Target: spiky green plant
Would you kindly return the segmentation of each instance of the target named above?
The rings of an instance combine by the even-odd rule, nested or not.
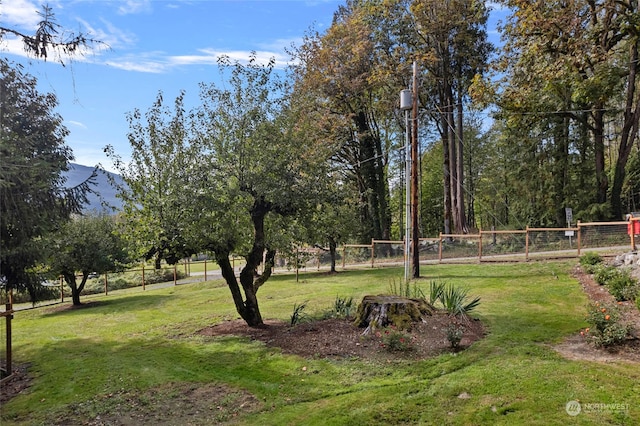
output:
[[[306,308],[308,301],[306,301],[300,304],[294,304],[294,309],[292,314],[290,318],[290,326],[294,326],[300,323],[306,319],[307,317],[304,311]]]

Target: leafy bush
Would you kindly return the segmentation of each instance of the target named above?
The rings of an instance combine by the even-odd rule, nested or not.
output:
[[[621,269],[618,274],[607,281],[606,285],[611,295],[614,296],[617,301],[623,301],[627,300],[631,301],[635,300],[638,294],[639,286],[637,281],[630,275],[629,270]]]
[[[410,336],[398,330],[392,326],[381,330],[381,331],[376,333],[376,336],[381,337],[382,341],[381,346],[389,352],[406,352],[414,349],[413,340]]]
[[[31,288],[32,295],[27,290],[19,291],[14,291],[12,295],[12,300],[14,304],[25,303],[32,303],[33,306],[36,306],[38,302],[57,299],[60,298],[60,287],[57,285],[36,285]],[[0,303],[7,303],[9,299],[6,289],[0,289]],[[35,297],[35,302],[32,302],[32,296]]]
[[[596,302],[588,305],[586,321],[592,326],[580,333],[585,336],[597,347],[610,347],[621,343],[626,339],[630,332],[630,327],[620,321],[620,313],[618,309],[615,305],[607,305]]]
[[[594,273],[595,266],[601,264],[603,261],[602,257],[598,253],[594,252],[588,252],[581,256],[578,263],[582,266],[586,273]]]
[[[446,330],[447,338],[449,342],[452,349],[456,350],[458,349],[464,333],[465,327],[459,323],[453,322],[449,324]]]
[[[594,279],[598,284],[603,285],[620,275],[619,269],[613,266],[600,264],[594,267]]]

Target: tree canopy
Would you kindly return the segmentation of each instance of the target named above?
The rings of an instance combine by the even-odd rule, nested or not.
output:
[[[122,269],[129,262],[129,255],[121,237],[122,233],[118,232],[116,218],[104,215],[76,216],[62,225],[60,229],[49,236],[46,241],[48,256],[47,261],[49,272],[55,277],[62,276],[72,292],[72,300],[74,305],[80,305],[80,295],[83,290],[88,279],[93,274],[99,275]],[[76,281],[79,274],[80,282]]]
[[[18,66],[12,66],[4,60],[0,60],[0,151],[3,161],[0,170],[0,274],[6,289],[33,289],[40,281],[35,267],[42,259],[42,253],[39,247],[39,239],[57,228],[68,219],[70,214],[79,212],[91,187],[91,179],[74,188],[65,188],[63,173],[74,156],[64,141],[68,131],[62,124],[62,118],[54,111],[57,104],[56,95],[39,93],[36,88],[36,80],[27,74]]]
[[[273,62],[262,66],[253,59],[245,65],[222,58],[219,67],[224,85],[201,84],[201,106],[188,113],[183,110],[182,94],[176,100],[173,112],[164,108],[162,95],[144,117],[136,110],[130,116],[130,141],[133,151],[132,161],[127,165],[117,163],[129,188],[123,192],[126,217],[133,232],[129,233],[148,256],[151,252],[170,262],[199,251],[213,252],[231,292],[238,313],[251,327],[262,324],[256,293],[270,276],[277,251],[289,248],[296,241],[294,217],[318,201],[320,188],[324,188],[326,158],[321,147],[308,143],[304,132],[296,126],[301,112],[292,107],[286,86],[274,72]],[[233,254],[242,255],[247,261],[237,277],[228,257]]]

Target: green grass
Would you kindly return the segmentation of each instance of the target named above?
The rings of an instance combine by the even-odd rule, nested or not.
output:
[[[571,424],[637,424],[640,420],[640,371],[635,364],[571,361],[560,357],[551,346],[584,326],[586,299],[578,282],[568,274],[574,262],[462,265],[432,265],[421,267],[423,288],[426,294],[431,279],[468,287],[470,296],[483,299],[473,316],[481,318],[488,327],[488,336],[463,352],[412,362],[377,363],[357,359],[337,361],[299,358],[242,338],[208,338],[195,334],[196,330],[236,316],[227,287],[218,281],[151,290],[114,292],[107,296],[85,297],[83,301],[100,301],[100,305],[78,310],[57,312],[52,308],[16,312],[14,323],[14,362],[31,364],[32,385],[29,391],[1,407],[0,424],[50,424],[81,402],[99,415],[105,395],[125,391],[139,392],[173,383],[216,383],[247,391],[264,403],[259,411],[237,417],[238,424],[284,425],[443,424],[523,424],[530,425]],[[310,315],[331,308],[337,296],[359,300],[366,294],[387,293],[390,284],[401,279],[402,269],[375,269],[342,272],[336,275],[307,273],[296,284],[295,275],[276,275],[258,291],[263,317],[288,321],[295,305],[309,300],[306,311]],[[629,409],[619,413],[608,409],[591,410],[570,418],[564,408],[571,399],[590,404],[626,404]]]

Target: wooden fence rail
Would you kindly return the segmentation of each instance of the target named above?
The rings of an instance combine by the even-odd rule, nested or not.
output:
[[[442,262],[452,259],[462,259],[477,258],[478,261],[509,258],[522,258],[527,261],[534,257],[579,257],[583,250],[611,247],[621,248],[628,245],[631,251],[637,250],[637,242],[640,238],[640,218],[630,218],[630,221],[577,223],[576,227],[558,228],[527,228],[523,230],[481,230],[474,234],[440,234],[438,238],[420,238],[420,261],[435,260]],[[377,264],[402,262],[407,252],[404,241],[374,240],[369,244],[345,244],[342,248],[342,267],[345,268],[348,263],[355,264],[368,262],[373,268]],[[435,255],[437,246],[437,258]]]

